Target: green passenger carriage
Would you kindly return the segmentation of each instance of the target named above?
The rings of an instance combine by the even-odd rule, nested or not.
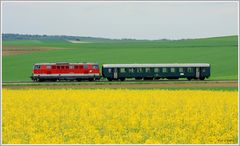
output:
[[[177,64],[103,64],[102,69],[102,76],[110,81],[115,80],[119,80],[123,81],[127,78],[134,78],[138,80],[142,80],[142,79],[146,80],[161,79],[173,79],[186,78],[189,80],[194,79],[198,79],[203,80],[210,77],[210,64],[204,63],[181,64],[179,64],[175,63]]]

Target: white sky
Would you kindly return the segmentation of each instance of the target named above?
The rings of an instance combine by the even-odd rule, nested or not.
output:
[[[65,35],[88,36],[96,37],[117,38],[153,39],[170,39],[193,38],[218,36],[231,35],[238,35],[238,2],[3,2],[2,7],[2,32],[5,33],[41,34],[56,35]]]

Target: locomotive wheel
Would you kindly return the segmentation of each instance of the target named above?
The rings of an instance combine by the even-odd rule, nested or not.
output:
[[[96,81],[100,81],[100,78],[95,78],[92,80]]]
[[[198,79],[203,80],[205,79],[205,77],[201,77]]]
[[[44,79],[38,79],[39,82],[44,82],[46,80]]]
[[[135,80],[142,80],[142,78],[140,77],[136,77]]]
[[[82,80],[80,79],[75,79],[79,82]]]
[[[87,79],[90,81],[91,81],[95,80],[92,78]]]
[[[36,78],[34,78],[33,81],[36,82],[39,80]]]
[[[187,79],[190,81],[192,78],[188,77]]]

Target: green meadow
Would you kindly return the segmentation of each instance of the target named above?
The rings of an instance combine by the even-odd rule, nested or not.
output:
[[[33,63],[62,62],[96,62],[100,64],[117,63],[211,63],[211,75],[210,80],[236,80],[238,76],[238,36],[226,36],[224,37],[219,37],[198,39],[178,40],[152,41],[104,41],[85,43],[73,43],[66,41],[43,41],[35,40],[3,41],[3,50],[14,48],[22,49],[26,48],[25,50],[39,47],[43,49],[46,48],[55,48],[55,49],[46,51],[25,53],[12,55],[7,55],[2,57],[2,77],[3,81],[30,81]]]

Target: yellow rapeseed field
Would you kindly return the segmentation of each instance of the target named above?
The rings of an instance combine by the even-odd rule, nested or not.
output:
[[[142,144],[146,143],[151,144],[191,144],[220,143],[222,144],[238,142],[238,95],[237,91],[212,91],[190,90],[140,90],[118,89],[80,89],[76,90],[72,89],[27,89],[23,90],[15,89],[3,89],[2,106],[3,104],[2,139],[4,144],[61,144],[102,144],[106,143],[119,144]]]

